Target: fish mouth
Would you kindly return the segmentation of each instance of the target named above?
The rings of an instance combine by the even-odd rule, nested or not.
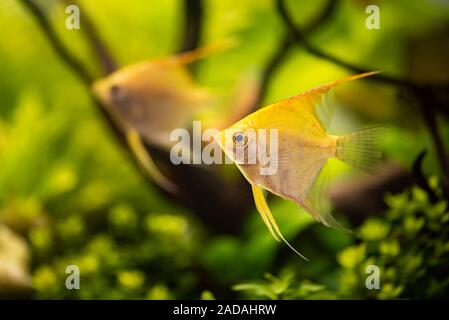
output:
[[[100,100],[105,101],[107,86],[104,80],[96,80],[91,86],[91,90],[95,97],[99,98]]]

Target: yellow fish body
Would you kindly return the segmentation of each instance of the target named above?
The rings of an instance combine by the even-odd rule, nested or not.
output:
[[[281,239],[297,253],[302,256],[283,237],[267,204],[263,193],[264,189],[284,198],[295,201],[317,220],[327,226],[343,228],[324,207],[325,201],[324,195],[325,183],[316,179],[329,158],[337,158],[361,170],[368,171],[382,157],[376,146],[376,136],[383,129],[373,128],[342,136],[334,136],[327,133],[325,124],[329,107],[327,100],[330,90],[339,84],[371,75],[375,72],[371,72],[350,77],[320,86],[301,94],[260,109],[239,121],[227,129],[221,131],[214,137],[227,156],[233,160],[252,187],[256,206],[268,228],[277,241]],[[267,165],[267,158],[275,163],[275,170],[267,174],[261,174],[261,169]],[[237,153],[237,146],[243,153],[243,157]],[[273,136],[277,139],[271,140],[267,136]],[[259,139],[263,132],[264,139]],[[275,143],[277,148],[270,148]]]

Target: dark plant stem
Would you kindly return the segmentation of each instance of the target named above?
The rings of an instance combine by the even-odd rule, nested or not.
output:
[[[434,191],[429,185],[425,176],[423,173],[422,168],[422,164],[424,159],[427,154],[427,150],[423,150],[417,157],[414,162],[412,168],[413,174],[413,178],[414,182],[428,194],[431,202],[434,203],[438,201],[438,197],[436,195]]]
[[[85,9],[80,6],[79,1],[73,0],[63,0],[68,4],[76,4],[80,9],[81,29],[84,33],[91,44],[103,68],[104,75],[108,75],[117,69],[117,64],[115,60],[109,52],[105,44],[102,40],[92,20],[88,14]]]
[[[426,125],[428,129],[434,144],[441,169],[443,176],[443,189],[446,196],[449,200],[449,159],[445,150],[444,143],[439,130],[438,125],[437,116],[434,107],[435,102],[433,96],[426,90],[421,90],[418,94],[418,99],[420,102],[423,118]]]
[[[290,31],[297,42],[304,47],[304,49],[315,56],[331,62],[356,73],[364,73],[374,70],[368,70],[350,63],[325,52],[316,47],[311,43],[310,43],[305,35],[304,31],[299,28],[294,22],[288,12],[285,5],[284,0],[276,0],[277,9],[286,27]],[[416,84],[406,79],[402,79],[382,74],[378,74],[371,77],[371,78],[379,81],[408,87],[415,88]]]
[[[202,0],[184,0],[184,23],[182,43],[179,51],[181,52],[190,51],[198,47],[201,37],[202,21],[203,11]]]
[[[46,35],[49,40],[52,44],[53,48],[60,57],[77,75],[81,79],[83,83],[89,86],[94,79],[92,75],[87,71],[77,58],[65,49],[64,44],[60,40],[51,25],[49,21],[46,17],[43,11],[38,7],[34,1],[30,0],[19,0],[32,14],[41,27],[43,31]]]
[[[304,31],[307,33],[313,32],[319,29],[324,25],[329,22],[331,18],[336,12],[340,4],[340,0],[328,0],[327,4],[326,5],[316,17],[316,18],[312,20],[309,24],[304,27]]]
[[[273,55],[263,71],[261,77],[261,82],[260,87],[259,94],[252,109],[253,110],[257,109],[262,102],[266,95],[273,75],[278,69],[281,65],[287,55],[289,50],[294,43],[289,35],[290,34],[286,34],[281,42],[281,44]]]
[[[45,14],[33,0],[20,0],[35,18],[57,54],[58,54],[61,60],[78,76],[81,81],[87,88],[90,91],[91,84],[94,80],[94,78],[84,67],[81,62],[66,49],[62,41],[61,41],[52,27],[50,22],[47,18]],[[119,122],[114,117],[93,95],[92,98],[106,120],[120,141],[125,141]]]
[[[255,111],[265,97],[269,85],[273,75],[278,69],[295,43],[293,34],[288,30],[283,37],[280,45],[267,64],[261,75],[261,83],[260,92],[253,109]],[[328,0],[327,4],[320,12],[315,19],[312,20],[305,28],[306,33],[313,32],[324,26],[331,18],[337,10],[340,0]]]

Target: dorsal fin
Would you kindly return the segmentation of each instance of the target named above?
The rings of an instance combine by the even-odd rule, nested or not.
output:
[[[323,128],[326,129],[330,122],[332,101],[332,89],[341,84],[351,81],[371,76],[380,72],[378,71],[373,71],[354,75],[325,84],[316,87],[300,94],[284,100],[285,104],[295,103],[306,109],[318,119]]]
[[[214,54],[231,48],[236,45],[236,41],[232,39],[227,39],[219,41],[194,49],[190,51],[184,52],[167,57],[162,58],[150,61],[153,63],[169,64],[178,65],[185,65],[207,57]]]

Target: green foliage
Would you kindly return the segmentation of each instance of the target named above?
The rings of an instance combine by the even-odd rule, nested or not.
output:
[[[205,243],[202,228],[188,213],[165,202],[146,186],[136,170],[132,168],[102,130],[87,122],[80,130],[66,126],[65,113],[53,107],[43,115],[42,103],[35,93],[26,93],[15,109],[11,122],[1,126],[2,161],[6,168],[0,176],[2,210],[0,221],[25,236],[33,252],[31,283],[34,298],[121,299],[215,298],[217,285],[220,296],[231,297],[235,294],[242,298],[289,299],[373,298],[378,299],[443,297],[448,293],[449,280],[445,271],[449,256],[448,235],[449,214],[446,201],[430,202],[426,192],[416,187],[399,194],[385,196],[389,209],[384,213],[368,219],[354,232],[358,240],[355,244],[348,235],[317,225],[293,203],[282,201],[274,202],[273,209],[287,238],[300,234],[309,239],[300,243],[311,263],[292,257],[282,265],[277,264],[276,257],[281,246],[270,237],[255,210],[242,238],[227,236],[217,237]],[[81,290],[68,291],[64,285],[66,277],[65,268],[74,263],[82,270]],[[381,272],[381,290],[366,290],[366,266],[378,265]],[[441,192],[437,177],[429,178],[429,184],[440,199]],[[88,130],[98,138],[94,143],[89,142],[82,130]],[[308,248],[306,244],[317,240],[323,242],[319,249]],[[199,285],[205,276],[215,284],[211,287]],[[316,235],[310,234],[310,228],[317,231]],[[60,124],[53,127],[45,122]],[[266,280],[258,281],[263,275]]]
[[[449,290],[449,276],[446,270],[449,259],[449,212],[446,201],[440,200],[435,203],[430,203],[428,194],[417,186],[400,194],[386,196],[385,200],[389,207],[383,216],[369,218],[357,229],[356,234],[358,239],[357,243],[349,246],[338,252],[336,256],[339,266],[336,270],[337,281],[327,287],[310,283],[306,280],[295,280],[294,276],[302,278],[300,268],[294,273],[288,273],[276,278],[269,274],[265,275],[268,281],[243,283],[232,287],[236,290],[244,291],[246,298],[292,299],[316,299],[329,298],[352,299],[395,299],[438,298],[447,297]],[[367,267],[373,265],[378,266],[380,273],[380,289],[368,289],[366,285],[367,277],[372,274]],[[436,177],[432,177],[429,182],[435,192],[441,195],[441,190],[438,185]],[[287,265],[285,271],[293,266]]]
[[[0,224],[5,224],[25,236],[33,252],[31,283],[36,298],[78,298],[82,299],[99,298],[115,299],[124,298],[143,298],[162,299],[174,297],[171,290],[175,289],[178,297],[199,297],[199,293],[191,293],[198,277],[191,272],[180,272],[193,267],[200,244],[196,224],[185,212],[167,203],[149,188],[139,174],[126,160],[117,147],[109,142],[109,137],[101,129],[87,122],[79,128],[67,126],[69,107],[64,110],[53,108],[44,113],[40,100],[36,94],[26,94],[13,113],[13,121],[3,125],[0,135],[2,163],[5,169],[0,173]],[[66,266],[76,264],[81,270],[83,290],[70,291],[65,288]],[[87,134],[97,136],[96,141],[87,138]]]
[[[336,295],[326,290],[324,286],[315,284],[307,280],[304,280],[298,283],[295,283],[293,273],[285,273],[278,278],[268,273],[264,274],[265,281],[261,282],[244,283],[233,286],[233,289],[237,291],[244,291],[247,295],[246,297],[269,299],[275,300],[278,299],[284,299],[288,300],[295,299],[335,299]]]
[[[449,260],[449,212],[446,200],[440,200],[435,203],[430,203],[428,194],[423,190],[417,187],[396,195],[386,195],[385,200],[389,207],[384,217],[368,219],[357,231],[361,241],[359,245],[349,247],[339,254],[339,262],[342,267],[340,275],[341,281],[345,286],[342,293],[344,297],[359,297],[385,299],[400,298],[440,298],[446,296],[449,291],[449,278],[445,268]],[[366,290],[363,280],[367,278],[366,269],[367,265],[376,265],[380,268],[381,280],[380,290]],[[432,177],[434,190],[438,194],[442,191],[435,184],[435,177]]]

